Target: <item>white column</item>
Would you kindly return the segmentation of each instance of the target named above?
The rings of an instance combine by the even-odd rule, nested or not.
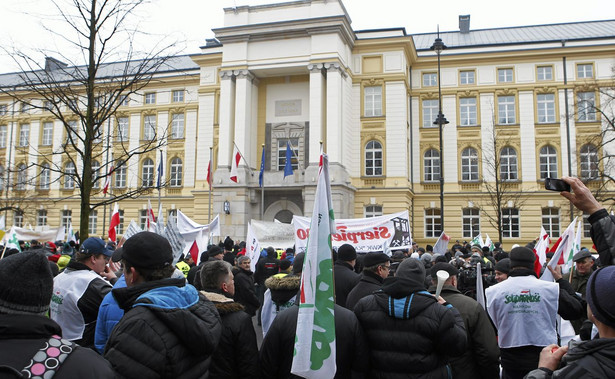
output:
[[[247,70],[236,70],[234,73],[236,77],[235,104],[235,114],[234,137],[234,141],[242,155],[248,160],[248,165],[255,167],[256,163],[250,160],[253,158],[252,150],[253,142],[250,137],[252,125],[252,83],[254,76]],[[242,161],[239,166],[245,165],[247,163]]]
[[[235,84],[233,80],[233,75],[232,71],[221,71],[220,99],[219,130],[218,157],[218,167],[230,167],[230,157],[232,153],[232,147],[234,135],[233,131],[234,127],[235,90]]]
[[[309,144],[308,161],[310,165],[318,165],[320,154],[320,143],[323,139],[324,102],[325,100],[324,92],[325,84],[325,78],[322,71],[324,65],[320,64],[311,64],[307,66],[310,72],[309,115]]]
[[[342,151],[343,109],[342,77],[345,73],[338,63],[325,63],[324,66],[327,71],[327,79],[326,86],[327,90],[326,97],[326,151],[329,156],[329,163],[341,163],[342,159]]]

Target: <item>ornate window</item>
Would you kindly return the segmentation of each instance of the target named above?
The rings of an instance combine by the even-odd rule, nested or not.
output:
[[[142,168],[142,186],[145,187],[152,187],[154,182],[154,163],[152,159],[148,158],[147,158],[143,161]]]
[[[507,238],[520,238],[520,228],[519,213],[519,209],[515,208],[502,208],[502,237]]]
[[[506,181],[513,181],[518,179],[518,168],[517,153],[515,149],[511,147],[503,147],[500,152],[500,179]]]
[[[541,148],[539,153],[540,169],[540,179],[543,180],[548,177],[553,178],[558,178],[558,165],[557,158],[558,160],[556,149],[550,145],[546,145]]]
[[[427,182],[437,181],[440,180],[440,155],[437,149],[428,149],[424,154],[424,181]]]
[[[368,142],[365,146],[365,176],[383,176],[383,154],[382,145],[377,141],[373,140]]]
[[[476,149],[470,147],[463,150],[461,156],[462,181],[478,181],[479,177],[478,170],[479,172],[478,158],[478,154]]]
[[[472,238],[480,233],[480,218],[479,209],[475,208],[464,208],[462,211],[462,220],[463,234],[463,238]]]
[[[440,209],[432,208],[428,209],[425,209],[425,238],[438,238],[441,233],[441,214]]]
[[[599,174],[598,169],[598,154],[597,150],[595,146],[591,144],[586,144],[581,147],[580,152],[580,175],[582,179],[594,179],[598,178]]]
[[[180,187],[182,184],[183,167],[181,158],[176,157],[171,161],[170,170],[170,187]]]
[[[542,208],[542,226],[549,235],[550,237],[554,238],[558,238],[560,235],[560,216],[558,208]]]

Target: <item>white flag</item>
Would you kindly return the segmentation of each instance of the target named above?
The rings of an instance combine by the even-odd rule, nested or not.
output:
[[[291,373],[306,378],[324,379],[334,377],[336,370],[336,352],[334,310],[334,295],[331,235],[335,232],[335,224],[333,212],[328,167],[328,159],[326,155],[322,154],[313,212],[310,227],[310,231],[301,280],[299,308]]]
[[[480,263],[479,261],[476,266],[476,298],[477,302],[481,305],[483,309],[486,309],[485,302],[485,295],[482,277],[482,258]]]
[[[448,237],[444,232],[442,232],[439,238],[435,244],[434,243],[433,250],[434,254],[439,254],[443,255],[447,252],[450,239],[449,235]]]
[[[253,227],[250,222],[247,229],[246,246],[246,256],[251,259],[250,268],[252,272],[255,272],[256,266],[259,259],[261,250],[259,241],[257,237],[252,228]]]
[[[566,245],[570,235],[564,235],[562,240],[552,258],[547,265],[548,266],[544,271],[543,275],[539,279],[552,282],[554,279],[550,270],[549,269],[550,266],[553,270],[556,267],[564,249],[565,244]]]

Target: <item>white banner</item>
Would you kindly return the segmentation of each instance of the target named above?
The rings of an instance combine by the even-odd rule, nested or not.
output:
[[[277,249],[285,249],[290,247],[292,248],[295,243],[295,230],[293,225],[284,223],[263,221],[254,219],[250,222],[253,233],[260,243],[260,246],[266,247],[271,246]]]
[[[259,259],[261,250],[259,241],[254,232],[251,223],[249,223],[247,228],[246,247],[246,256],[251,259],[250,268],[251,272],[255,272],[257,263]]]
[[[335,220],[336,224],[337,233],[331,236],[333,248],[336,249],[340,246],[347,243],[353,245],[358,253],[365,253],[375,251],[382,251],[388,254],[392,251],[400,249],[410,249],[412,240],[409,224],[408,211],[403,211],[397,213],[370,218],[352,219],[343,219]],[[310,219],[306,217],[294,216],[293,221],[295,229],[295,241],[296,253],[305,252],[309,233]]]
[[[184,239],[179,232],[174,218],[170,217],[167,221],[167,224],[165,230],[165,236],[171,245],[173,251],[174,261],[174,265],[178,261],[183,252],[185,245]]]

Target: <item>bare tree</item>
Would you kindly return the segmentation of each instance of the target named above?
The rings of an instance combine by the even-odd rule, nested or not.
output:
[[[46,27],[47,31],[70,45],[78,58],[74,59],[59,51],[39,50],[47,56],[57,55],[62,61],[47,57],[44,66],[29,54],[19,51],[10,52],[21,69],[18,74],[5,78],[0,85],[0,91],[11,98],[24,109],[36,109],[50,113],[62,124],[65,136],[61,147],[50,152],[35,149],[34,157],[30,152],[29,166],[36,166],[37,177],[44,169],[56,174],[54,178],[67,188],[73,186],[78,192],[67,197],[80,197],[80,236],[87,239],[90,210],[127,198],[134,198],[152,187],[152,180],[140,180],[136,186],[108,197],[94,196],[109,175],[125,168],[130,160],[155,151],[166,143],[166,132],[159,135],[154,129],[152,138],[130,146],[125,139],[111,145],[110,136],[116,113],[134,93],[141,95],[142,89],[156,80],[156,73],[174,68],[178,58],[172,55],[175,44],[159,45],[146,52],[138,52],[134,47],[135,36],[138,32],[131,28],[136,9],[143,4],[145,0],[65,0],[54,0],[57,16],[70,30],[72,34],[57,34],[52,27]],[[94,161],[101,164],[93,166]]]
[[[484,195],[479,206],[482,215],[486,216],[489,223],[498,233],[498,241],[501,245],[504,228],[504,219],[503,210],[507,208],[514,208],[520,211],[526,200],[520,187],[520,179],[518,175],[518,154],[513,149],[511,134],[506,133],[506,127],[497,125],[495,121],[495,111],[493,111],[493,124],[486,148],[482,151],[482,160],[487,176],[482,178],[482,186]]]

